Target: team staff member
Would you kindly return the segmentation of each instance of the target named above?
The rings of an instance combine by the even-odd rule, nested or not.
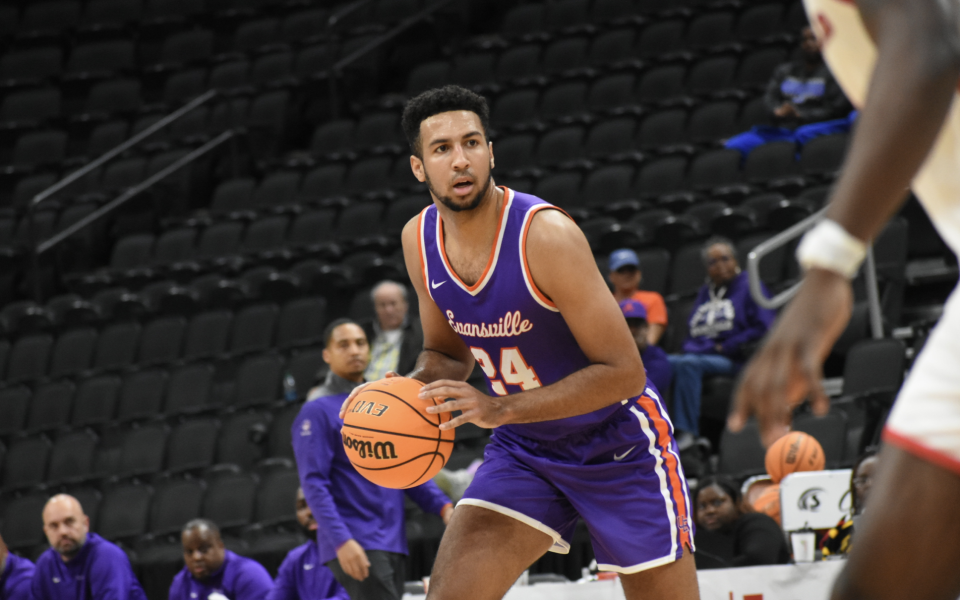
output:
[[[316,538],[318,526],[301,488],[297,490],[296,507],[297,520],[308,541],[289,552],[279,568],[277,578],[267,600],[350,600],[346,591],[335,579],[331,571],[319,561]]]
[[[326,330],[323,357],[331,369],[324,384],[312,390],[292,427],[293,446],[303,491],[308,505],[317,521],[317,546],[319,563],[328,565],[353,600],[399,600],[403,593],[407,547],[404,517],[404,492],[428,512],[441,515],[446,524],[453,510],[451,502],[432,481],[404,491],[380,487],[363,478],[350,463],[343,449],[341,433],[343,422],[338,415],[342,403],[353,389],[364,381],[364,373],[369,361],[369,346],[363,328],[348,319],[340,319],[331,323]]]
[[[89,532],[89,518],[85,515],[79,502],[72,496],[63,494],[52,497],[47,503],[42,514],[45,533],[51,547],[39,557],[32,581],[32,595],[35,600],[146,600],[146,596],[134,574],[128,558],[123,550],[94,533]]]
[[[192,600],[214,598],[213,593],[229,600],[262,600],[273,588],[273,581],[265,568],[254,560],[237,555],[225,548],[218,527],[211,521],[204,519],[194,519],[185,525],[181,534],[185,566],[172,582],[169,592],[168,600]]]
[[[31,582],[36,566],[29,560],[9,553],[8,547],[0,536],[0,600],[31,600],[30,589]]]

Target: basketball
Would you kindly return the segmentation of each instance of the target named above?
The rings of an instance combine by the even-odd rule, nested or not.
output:
[[[791,432],[778,440],[767,450],[765,458],[765,465],[767,472],[775,483],[779,483],[786,475],[796,472],[824,470],[825,460],[823,449],[817,440],[808,434],[801,432]]]
[[[779,525],[781,522],[781,509],[779,491],[780,487],[778,483],[766,488],[764,492],[754,501],[753,506],[755,511],[772,517]]]
[[[422,400],[417,396],[424,384],[416,380],[403,377],[393,377],[374,382],[364,388],[347,407],[342,430],[342,441],[348,458],[357,471],[370,481],[383,487],[401,489],[417,486],[431,479],[446,463],[452,451],[455,434],[454,430],[440,431],[439,425],[450,420],[450,413],[428,414],[425,409],[429,406],[443,403],[440,399]]]

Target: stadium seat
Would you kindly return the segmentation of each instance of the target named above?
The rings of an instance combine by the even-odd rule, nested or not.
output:
[[[213,368],[208,364],[198,363],[181,367],[171,372],[166,394],[163,412],[168,415],[186,414],[198,412],[211,408],[210,401],[213,382]]]
[[[179,532],[188,521],[199,517],[205,488],[203,481],[192,479],[170,480],[158,485],[155,489],[151,499],[149,524],[148,529],[149,533],[160,536]]]
[[[125,434],[121,443],[120,459],[116,474],[122,476],[130,476],[157,473],[162,470],[165,453],[166,442],[169,432],[167,426],[161,423],[152,423],[129,429]]]
[[[52,484],[83,480],[93,475],[94,458],[97,445],[99,440],[95,434],[87,429],[65,433],[57,437],[52,448],[46,478],[47,483]]]
[[[46,542],[43,530],[39,525],[42,521],[42,512],[49,496],[45,493],[34,493],[11,499],[4,509],[4,518],[0,525],[0,532],[6,545],[12,550],[23,552]]]
[[[541,31],[545,30],[545,8],[543,4],[528,4],[515,6],[508,11],[501,22],[500,30],[503,35],[511,37],[518,37],[529,33]]]
[[[575,126],[556,128],[547,132],[541,137],[537,147],[536,160],[538,164],[543,165],[557,164],[579,158],[583,151],[584,128]]]
[[[157,369],[147,369],[126,374],[123,378],[117,409],[117,419],[122,422],[153,417],[161,413],[162,400],[165,396],[169,376],[166,371]]]
[[[201,513],[203,517],[214,520],[221,528],[227,530],[245,526],[253,522],[258,479],[252,473],[242,473],[238,471],[219,474],[207,480],[207,489],[202,502]]]
[[[152,490],[148,485],[134,483],[115,486],[104,491],[100,509],[99,535],[113,541],[138,537],[147,532],[150,504]]]
[[[71,425],[75,427],[102,425],[113,419],[117,407],[122,380],[115,375],[103,375],[80,381],[76,391],[71,419]]]
[[[781,141],[763,144],[753,149],[745,159],[743,169],[744,179],[749,182],[760,182],[793,176],[797,174],[798,170],[795,158],[796,154],[796,144],[786,141]]]
[[[548,75],[556,75],[566,72],[584,68],[587,64],[587,54],[590,41],[584,37],[563,37],[546,46],[542,56],[541,68],[542,72]]]
[[[579,193],[583,176],[576,172],[565,172],[548,175],[538,182],[534,193],[535,195],[563,208],[577,207],[581,205]]]
[[[632,166],[624,165],[610,165],[595,170],[586,177],[581,192],[585,206],[601,208],[605,205],[620,200],[633,198],[633,182],[634,170]]]
[[[686,138],[687,111],[680,109],[669,109],[652,113],[641,122],[637,131],[636,144],[639,149],[644,150],[659,148],[684,143]]]
[[[178,316],[168,316],[155,319],[145,325],[141,334],[137,362],[144,365],[173,362],[179,358],[186,328],[186,320]]]
[[[847,422],[846,415],[839,411],[832,411],[821,418],[808,413],[795,416],[792,425],[792,430],[806,433],[814,437],[820,444],[823,450],[826,461],[826,469],[838,469],[844,460],[844,454],[847,441]]]
[[[275,525],[295,522],[295,507],[296,491],[299,486],[298,473],[294,470],[277,469],[267,473],[262,476],[256,500],[255,521],[263,525]]]
[[[216,447],[216,459],[218,463],[233,464],[248,472],[263,457],[267,433],[271,420],[269,413],[255,412],[242,412],[233,415],[224,421]]]
[[[638,173],[635,182],[638,198],[650,198],[677,191],[683,188],[685,172],[687,167],[687,159],[678,156],[658,159],[644,165]]]
[[[0,437],[5,437],[18,432],[23,428],[30,405],[31,395],[31,390],[23,385],[0,387]]]
[[[205,468],[213,465],[218,432],[220,428],[220,420],[213,418],[194,418],[182,422],[173,428],[168,439],[165,463],[166,471],[174,473]]]
[[[757,40],[782,32],[784,7],[783,3],[767,3],[749,7],[741,13],[736,23],[735,34],[737,40],[747,42]]]
[[[234,319],[229,350],[234,354],[261,351],[268,349],[273,342],[275,327],[279,311],[274,304],[258,304],[246,308],[239,312]]]
[[[597,158],[628,153],[634,150],[634,136],[636,129],[636,123],[634,119],[629,117],[622,117],[601,121],[591,127],[584,143],[584,151],[589,158]]]
[[[685,92],[685,82],[687,74],[686,68],[681,65],[671,65],[655,66],[643,74],[638,81],[635,96],[640,103],[658,103],[683,96]]]
[[[6,453],[3,458],[2,489],[6,490],[26,488],[40,484],[44,481],[48,461],[52,447],[50,440],[43,435],[30,437],[23,437],[11,440],[8,445]]]
[[[718,472],[740,478],[758,474],[765,472],[764,458],[765,450],[761,442],[757,425],[754,421],[749,421],[741,432],[735,434],[728,429],[723,430],[720,445]]]
[[[636,44],[635,51],[639,57],[646,58],[678,51],[683,47],[686,24],[682,19],[665,19],[655,21],[642,30]]]
[[[500,56],[497,63],[495,75],[497,81],[504,84],[509,82],[537,76],[540,72],[540,66],[541,46],[534,44],[514,46],[504,51]]]
[[[53,343],[52,336],[45,334],[35,334],[19,338],[13,345],[10,351],[6,373],[6,381],[20,381],[38,378],[46,374]]]
[[[669,284],[670,295],[677,296],[692,296],[696,294],[706,277],[706,268],[703,262],[701,251],[701,244],[690,244],[682,248],[674,255],[671,267],[670,286]]]
[[[296,196],[301,183],[300,173],[288,171],[281,171],[269,174],[262,180],[253,193],[252,200],[253,208],[267,208],[292,204]]]
[[[54,430],[64,426],[68,423],[75,391],[75,385],[69,381],[64,380],[44,383],[36,387],[32,396],[27,423],[27,430],[33,432]]]
[[[697,143],[715,143],[738,133],[737,119],[739,111],[738,103],[731,101],[721,101],[701,105],[690,114],[687,126],[687,136],[690,141]]]
[[[71,329],[59,336],[53,348],[49,373],[50,377],[60,377],[76,373],[90,368],[97,342],[97,332],[94,328]]]
[[[281,384],[283,365],[283,360],[278,356],[271,353],[247,358],[239,367],[237,376],[235,406],[240,407],[245,407],[272,403],[281,397]]]
[[[278,317],[276,343],[279,348],[284,349],[316,343],[322,339],[323,330],[326,324],[326,301],[321,297],[309,297],[292,300],[284,305]]]

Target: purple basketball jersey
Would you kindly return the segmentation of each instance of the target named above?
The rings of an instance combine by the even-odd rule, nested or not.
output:
[[[502,396],[551,384],[590,364],[556,306],[535,285],[528,271],[525,250],[526,235],[533,217],[539,210],[557,208],[536,197],[505,188],[504,205],[500,216],[498,236],[483,274],[472,287],[460,280],[448,262],[444,251],[443,224],[434,205],[425,208],[419,217],[420,253],[425,287],[451,326],[470,348],[486,377],[490,394]],[[506,425],[500,428],[528,438],[543,440],[554,440],[600,424],[622,406],[619,402],[590,413],[562,419],[535,423]]]

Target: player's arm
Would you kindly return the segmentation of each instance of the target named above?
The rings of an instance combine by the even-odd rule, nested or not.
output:
[[[473,370],[475,360],[468,347],[450,326],[448,321],[427,291],[424,282],[419,245],[419,217],[408,222],[402,233],[404,257],[410,279],[418,296],[420,317],[424,338],[423,350],[419,356],[415,368],[408,376],[423,382],[428,383],[442,379],[465,381]]]
[[[842,173],[830,202],[827,216],[861,242],[872,240],[904,201],[908,186],[931,150],[951,105],[960,73],[960,35],[957,2],[932,0],[857,0],[861,17],[879,52],[868,93]],[[735,400],[736,408],[729,423],[734,430],[740,429],[751,414],[757,415],[765,444],[769,444],[787,431],[792,407],[810,394],[814,410],[821,415],[829,406],[821,385],[823,361],[846,324],[853,303],[850,282],[836,271],[811,267],[796,298],[785,311],[764,347],[747,368]]]
[[[448,412],[461,409],[464,413],[443,426],[448,429],[469,421],[488,428],[510,423],[540,422],[585,414],[642,393],[646,382],[643,364],[621,311],[602,279],[583,233],[568,217],[554,210],[542,210],[533,217],[526,245],[526,256],[536,286],[555,303],[590,364],[551,385],[506,396],[492,398],[481,394],[466,384],[439,381],[424,387],[421,396],[455,398],[443,405],[427,408],[428,412]]]

